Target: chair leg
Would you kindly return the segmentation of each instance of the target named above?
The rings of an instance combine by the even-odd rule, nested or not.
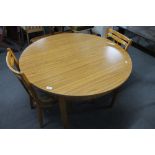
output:
[[[21,39],[24,44],[24,36],[22,28],[20,28],[21,38]]]
[[[90,34],[94,34],[93,33],[92,29],[88,30],[90,31]]]
[[[43,109],[38,106],[37,106],[38,120],[39,120],[40,128],[44,127],[43,126]]]
[[[67,106],[67,110],[68,112],[72,112],[73,109],[72,104],[71,102],[68,102],[66,106]]]
[[[29,41],[29,34],[27,32],[26,37],[27,35],[27,40],[28,46],[30,42]]]
[[[117,94],[118,94],[118,89],[116,89],[115,91],[114,89],[113,96],[111,103],[109,107],[111,107],[112,108],[115,102]]]
[[[31,109],[34,109],[35,107],[35,105],[32,97],[30,95],[30,105]]]

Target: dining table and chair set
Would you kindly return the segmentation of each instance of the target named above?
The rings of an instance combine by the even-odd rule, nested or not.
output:
[[[115,102],[115,98],[117,94],[117,91],[129,77],[132,71],[132,61],[128,53],[128,48],[131,44],[132,40],[111,28],[108,28],[103,38],[92,34],[86,34],[74,32],[70,32],[66,33],[64,32],[53,35],[51,35],[38,39],[25,48],[20,57],[19,60],[15,57],[14,51],[10,48],[7,49],[6,63],[11,72],[17,77],[27,92],[30,98],[30,107],[36,109],[37,111],[40,127],[44,127],[44,108],[52,108],[56,103],[59,107],[62,123],[64,128],[69,128],[69,117],[68,110],[70,103],[74,104],[74,101],[86,101],[103,96],[109,93],[114,92],[111,104],[111,108]]]

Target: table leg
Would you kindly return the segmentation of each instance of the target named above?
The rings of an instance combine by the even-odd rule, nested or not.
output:
[[[116,99],[117,93],[118,95],[119,88],[117,88],[117,89],[113,91],[113,96],[110,107],[113,107],[114,104]]]
[[[64,128],[68,128],[69,125],[68,120],[67,108],[65,99],[63,97],[59,97],[59,104],[58,102],[59,106],[61,115],[61,118],[63,122]]]

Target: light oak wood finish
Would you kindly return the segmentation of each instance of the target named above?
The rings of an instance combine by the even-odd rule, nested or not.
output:
[[[44,101],[40,99],[34,89],[31,84],[28,80],[24,73],[20,71],[18,64],[18,61],[13,52],[9,47],[7,50],[6,62],[8,67],[16,76],[24,87],[28,94],[29,94],[31,102],[31,107],[35,105],[36,105],[38,114],[39,124],[40,122],[40,127],[44,126],[43,125],[43,108],[51,107],[54,100],[52,99],[54,98],[48,98],[48,100]]]
[[[124,83],[128,78],[131,72],[132,68],[132,63],[130,57],[127,52],[115,43],[107,39],[99,37],[93,35],[74,33],[66,33],[52,36],[41,39],[32,44],[25,49],[20,58],[19,62],[21,70],[25,73],[31,83],[37,87],[43,90],[59,96],[66,100],[69,98],[76,99],[76,98],[80,99],[90,97],[95,97],[99,95],[103,95],[115,89]],[[64,110],[61,110],[63,114],[64,116]]]
[[[131,60],[129,56],[126,51],[121,48],[116,44],[106,39],[90,35],[84,34],[73,34],[68,33],[64,34],[60,34],[49,37],[41,39],[27,47],[22,54],[19,61],[21,70],[24,72],[30,81],[32,83],[39,88],[52,93],[65,96],[88,96],[97,94],[104,93],[120,86],[127,79],[130,74],[132,66]],[[54,89],[46,89],[47,85]]]
[[[128,50],[128,47],[132,44],[132,40],[120,33],[116,31],[111,28],[109,28],[106,30],[105,37],[105,38],[110,39],[111,39],[116,43],[126,50]]]

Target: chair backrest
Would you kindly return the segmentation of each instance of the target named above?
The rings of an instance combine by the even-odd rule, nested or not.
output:
[[[91,31],[91,33],[92,33],[91,29],[92,30],[93,27],[94,29],[94,26],[69,26],[69,28],[70,28],[72,32],[77,33],[81,33],[79,32],[87,30]]]
[[[39,100],[35,91],[30,83],[24,73],[22,73],[19,69],[19,64],[17,59],[13,53],[13,52],[9,47],[7,50],[6,62],[8,67],[14,74],[19,80],[27,92],[33,99],[35,101],[38,103]]]
[[[108,28],[105,34],[105,38],[109,39],[113,41],[119,45],[126,50],[127,50],[130,45],[131,45],[132,41],[132,40],[120,33],[116,31],[111,28]]]
[[[21,27],[28,33],[40,32],[44,32],[44,30],[43,26],[23,26],[25,27]]]

